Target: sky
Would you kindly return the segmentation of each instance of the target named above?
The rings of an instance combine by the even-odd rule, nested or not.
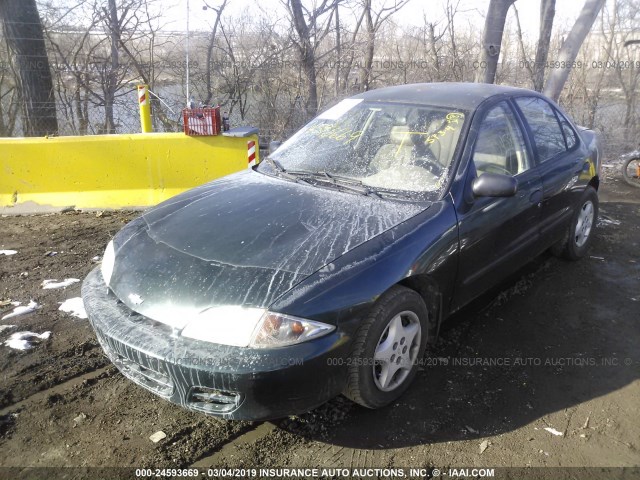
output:
[[[163,0],[167,7],[166,11],[167,17],[175,19],[167,27],[172,30],[181,31],[186,31],[187,7],[188,2],[190,14],[190,30],[209,30],[215,14],[211,11],[203,11],[204,0]],[[411,25],[422,25],[425,12],[430,20],[437,20],[443,17],[446,0],[410,0],[408,4],[393,17],[398,24]],[[515,4],[519,14],[523,35],[532,41],[536,41],[539,24],[539,0],[517,0]],[[489,0],[459,0],[456,23],[462,25],[469,23],[482,27],[484,23],[484,17],[488,8]],[[557,0],[554,27],[568,30],[576,19],[583,4],[582,0]],[[257,2],[266,11],[278,10],[282,8],[279,0],[230,0],[226,10],[231,15],[239,17],[251,14],[256,8]],[[206,0],[210,6],[218,6],[222,0]],[[394,0],[387,0],[388,4]]]

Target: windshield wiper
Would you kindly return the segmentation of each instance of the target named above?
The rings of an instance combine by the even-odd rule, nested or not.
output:
[[[376,187],[373,191],[381,198],[385,198],[404,201],[415,201],[411,194],[411,192],[404,191],[393,189],[384,188],[380,188]]]
[[[276,160],[268,156],[265,159],[267,163],[268,163],[279,173],[285,172],[285,170],[280,163]]]
[[[380,198],[387,196],[393,198],[410,198],[407,193],[399,190],[384,188],[365,186],[362,181],[351,177],[347,177],[330,174],[327,172],[322,171],[316,173],[325,177],[334,183],[346,188],[355,187],[367,191],[367,194],[376,196]]]
[[[304,179],[300,178],[297,172],[290,172],[285,169],[278,161],[270,157],[266,157],[266,161],[275,169],[276,175],[298,183],[309,185]]]
[[[291,174],[310,177],[319,182],[328,183],[342,189],[368,196],[374,196],[379,197],[379,195],[365,186],[362,181],[349,177],[345,177],[337,175],[331,174],[325,171],[312,172],[312,171],[299,170],[297,171],[287,171]]]

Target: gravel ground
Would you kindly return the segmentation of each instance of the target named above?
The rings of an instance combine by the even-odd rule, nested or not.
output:
[[[340,397],[305,415],[269,422],[230,422],[187,411],[158,398],[123,378],[104,356],[87,321],[57,310],[62,301],[79,296],[80,283],[65,288],[44,290],[40,284],[46,279],[83,278],[94,266],[109,238],[137,213],[130,212],[92,213],[70,212],[36,216],[6,216],[0,219],[0,249],[16,249],[18,254],[0,257],[0,300],[27,303],[33,298],[41,307],[35,312],[0,322],[17,326],[0,332],[0,343],[16,331],[51,332],[51,337],[25,352],[0,345],[0,477],[24,474],[26,470],[9,470],[5,467],[150,467],[154,468],[221,467],[269,468],[276,467],[354,468],[419,467],[429,470],[468,467],[640,467],[640,380],[640,256],[640,193],[618,181],[610,168],[601,195],[601,218],[589,257],[572,264],[544,254],[503,285],[450,318],[411,388],[396,405],[379,411],[363,409]],[[603,470],[593,478],[620,478],[621,470]],[[148,437],[161,430],[167,437],[154,444]],[[640,470],[625,471],[625,478],[636,478]],[[0,306],[0,317],[13,309],[12,305]],[[554,478],[570,475],[563,469]]]

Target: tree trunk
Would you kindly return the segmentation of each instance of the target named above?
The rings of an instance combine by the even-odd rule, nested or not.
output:
[[[491,0],[485,22],[479,66],[476,76],[476,82],[488,83],[493,84],[495,79],[506,17],[509,9],[516,0]]]
[[[114,107],[115,95],[117,88],[117,81],[119,65],[119,53],[118,48],[120,41],[120,29],[117,8],[115,0],[108,0],[108,21],[110,33],[111,44],[110,67],[107,73],[105,93],[105,133],[110,134],[115,133]]]
[[[375,52],[375,46],[376,26],[374,26],[372,15],[372,9],[371,0],[365,0],[363,7],[365,11],[366,31],[366,45],[364,55],[364,60],[361,72],[360,84],[363,91],[368,91],[370,88],[371,76],[373,65],[373,60]]]
[[[427,23],[428,37],[428,47],[433,59],[435,69],[439,74],[440,68],[440,64],[437,46],[437,42],[435,32],[435,23]]]
[[[206,89],[207,95],[204,101],[204,105],[210,105],[214,95],[213,88],[212,68],[213,56],[213,52],[217,36],[217,31],[221,22],[223,12],[226,7],[227,2],[226,0],[217,8],[211,8],[214,10],[216,17],[208,43],[206,61],[206,71],[205,75],[206,83]]]
[[[6,38],[12,52],[15,56],[19,74],[19,83],[24,103],[24,136],[39,136],[58,133],[58,128],[53,83],[45,45],[42,26],[35,0],[0,0],[0,13]]]
[[[306,115],[309,120],[316,115],[318,108],[318,101],[317,84],[315,62],[315,53],[311,42],[309,29],[304,17],[303,9],[301,4],[301,0],[290,0],[290,6],[294,24],[299,40],[298,46],[303,73],[307,84],[307,92],[308,96],[306,104]]]
[[[342,53],[341,36],[340,28],[339,9],[339,5],[336,5],[335,10],[336,34],[336,54],[335,77],[335,95],[337,98],[340,94],[340,77],[341,57]]]
[[[559,68],[552,71],[547,80],[543,93],[554,100],[558,99],[570,72],[572,63],[574,62],[580,48],[604,4],[606,0],[587,0],[584,5],[580,14],[560,50],[557,60],[561,65],[564,64],[567,68]]]
[[[545,65],[547,60],[552,30],[553,22],[555,14],[555,0],[541,0],[540,11],[540,24],[539,35],[534,63],[533,84],[534,90],[541,92],[544,85],[544,81]]]

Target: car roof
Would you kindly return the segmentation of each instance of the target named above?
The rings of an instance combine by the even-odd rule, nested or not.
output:
[[[485,100],[490,97],[503,94],[540,95],[536,92],[528,89],[481,83],[446,82],[448,83],[429,83],[409,84],[382,88],[369,91],[356,95],[351,98],[360,98],[366,101],[419,104],[451,107],[466,110],[474,110]]]

